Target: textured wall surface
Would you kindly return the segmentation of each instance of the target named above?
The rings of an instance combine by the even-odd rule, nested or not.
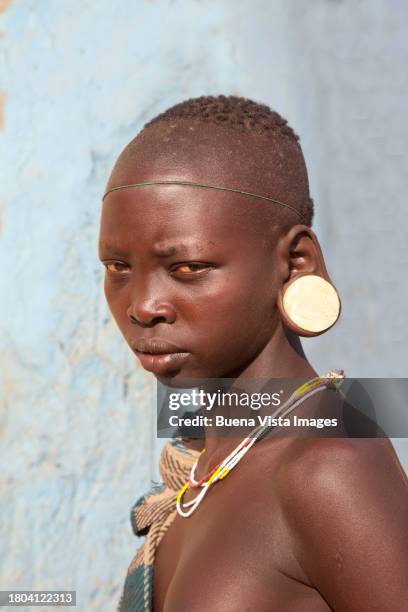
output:
[[[1,232],[1,492],[1,589],[76,589],[80,612],[114,610],[126,571],[138,543],[132,535],[128,516],[131,505],[157,475],[157,459],[161,444],[155,438],[153,378],[138,367],[115,326],[104,301],[101,266],[96,256],[101,194],[114,158],[149,118],[185,97],[222,93],[242,95],[267,103],[287,117],[301,136],[316,206],[315,230],[321,239],[329,271],[343,299],[343,318],[330,333],[304,343],[307,352],[318,371],[343,366],[349,376],[405,377],[407,373],[406,277],[407,255],[406,154],[408,93],[406,28],[408,8],[402,0],[273,0],[211,0],[91,1],[0,0],[1,56],[0,60]],[[408,444],[396,441],[402,460],[408,465]]]

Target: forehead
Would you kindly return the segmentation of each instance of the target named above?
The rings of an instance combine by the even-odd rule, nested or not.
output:
[[[108,183],[108,189],[120,185],[153,180],[173,179],[229,187],[279,198],[283,187],[277,184],[283,179],[281,152],[279,142],[246,132],[235,132],[222,126],[188,121],[176,123],[162,123],[142,131],[123,151],[116,163]]]
[[[193,242],[208,243],[212,242],[235,243],[239,241],[249,242],[260,239],[266,224],[265,206],[262,201],[256,202],[243,195],[188,186],[164,185],[156,185],[137,188],[130,188],[110,193],[105,199],[102,210],[100,234],[100,244],[113,243],[128,248],[137,241],[156,245],[164,250],[171,247],[171,241],[177,240],[186,245]],[[271,219],[266,222],[269,228]]]

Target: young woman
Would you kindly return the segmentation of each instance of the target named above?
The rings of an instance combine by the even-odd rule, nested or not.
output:
[[[122,335],[143,364],[159,381],[192,378],[227,378],[239,381],[258,379],[300,379],[310,382],[290,401],[298,416],[313,417],[318,409],[316,390],[329,402],[334,388],[327,375],[320,378],[304,354],[299,337],[318,335],[334,325],[340,313],[340,299],[328,276],[318,241],[312,229],[313,208],[305,165],[298,138],[284,119],[267,107],[243,98],[219,96],[187,100],[153,119],[122,152],[112,172],[104,196],[100,235],[100,258],[106,268],[105,295]],[[162,485],[140,499],[131,511],[134,532],[148,537],[130,565],[119,607],[123,611],[187,612],[272,611],[403,611],[408,595],[407,482],[390,441],[385,438],[345,438],[340,428],[334,437],[261,436],[242,455],[241,439],[206,435],[204,442],[173,440],[165,446],[161,461]]]

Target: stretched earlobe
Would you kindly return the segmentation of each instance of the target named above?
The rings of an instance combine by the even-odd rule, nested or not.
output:
[[[329,281],[320,276],[313,274],[305,274],[290,281],[282,287],[278,294],[278,306],[284,324],[288,327],[297,335],[307,337],[317,336],[329,330],[337,321],[341,312],[341,305],[340,298],[336,289]]]

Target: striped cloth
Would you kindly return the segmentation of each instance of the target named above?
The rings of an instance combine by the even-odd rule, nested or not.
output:
[[[176,516],[176,501],[178,492],[189,478],[192,465],[201,453],[189,449],[184,445],[181,438],[174,438],[164,445],[160,460],[160,474],[163,482],[155,485],[148,493],[138,499],[131,510],[131,523],[133,531],[137,536],[146,536],[145,542],[137,551],[129,567],[120,599],[117,612],[153,612],[153,577],[155,552],[164,534]]]

